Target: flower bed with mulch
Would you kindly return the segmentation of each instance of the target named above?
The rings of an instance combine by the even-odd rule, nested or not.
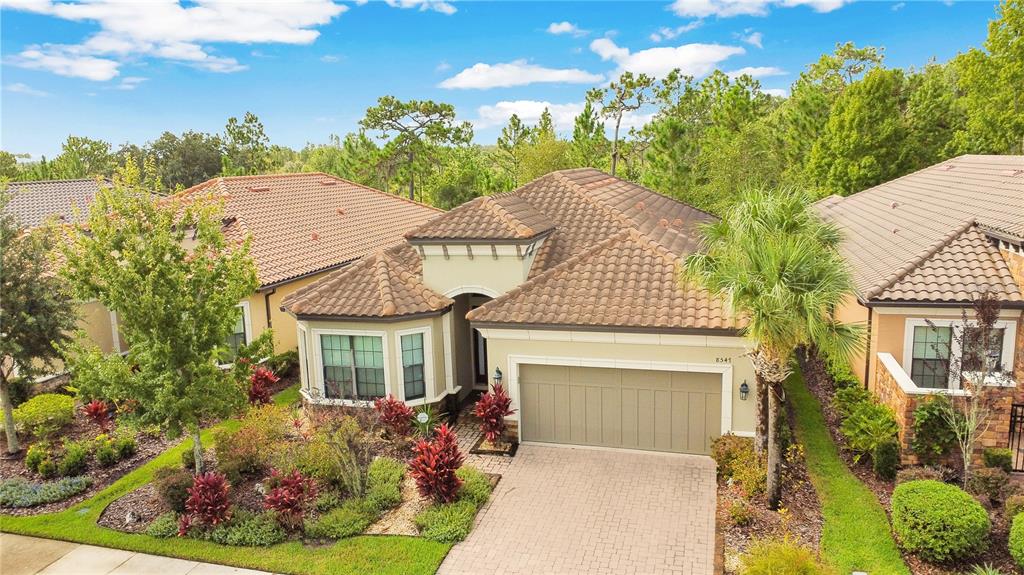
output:
[[[832,439],[840,449],[840,456],[851,472],[875,494],[891,521],[891,500],[896,483],[879,479],[874,473],[868,460],[854,461],[852,453],[846,446],[846,439],[839,430],[841,420],[832,403],[836,389],[821,359],[814,356],[801,357],[801,365],[808,390],[819,400]],[[991,523],[988,547],[986,551],[970,559],[946,564],[931,563],[901,549],[904,561],[915,575],[955,575],[968,572],[976,565],[989,565],[1007,574],[1020,572],[1007,549],[1010,521],[1005,517],[1001,506],[992,506],[987,498],[975,497],[988,512]],[[963,486],[957,476],[961,475],[960,471],[944,469],[948,480],[958,486]]]

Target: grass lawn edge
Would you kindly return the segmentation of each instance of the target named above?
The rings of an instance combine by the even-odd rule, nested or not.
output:
[[[0,516],[0,532],[39,537],[251,569],[298,575],[363,573],[402,574],[427,574],[435,572],[452,546],[415,537],[366,535],[343,539],[329,546],[315,547],[292,541],[268,547],[233,547],[200,540],[180,538],[161,539],[139,534],[129,534],[99,526],[96,521],[109,503],[149,482],[157,469],[180,461],[181,453],[192,448],[192,440],[185,440],[169,448],[148,462],[125,475],[93,496],[61,512],[29,516]],[[298,399],[298,384],[275,394],[274,403],[288,406]],[[202,432],[203,444],[208,444],[212,438],[213,428]],[[235,419],[220,423],[217,427],[233,427],[239,425]]]
[[[820,403],[807,389],[799,369],[784,382],[787,395],[794,405],[796,436],[804,447],[808,473],[821,501],[824,523],[821,541],[821,555],[843,573],[858,571],[890,575],[910,575],[910,571],[904,562],[892,536],[887,515],[873,492],[852,473],[840,457],[836,446],[827,430]]]

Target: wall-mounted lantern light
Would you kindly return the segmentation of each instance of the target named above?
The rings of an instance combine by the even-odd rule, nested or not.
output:
[[[745,379],[739,388],[740,394],[740,399],[745,401],[747,399],[750,389],[750,387]]]
[[[503,375],[500,368],[496,367],[493,376],[493,382],[495,386],[501,385],[502,381]]]

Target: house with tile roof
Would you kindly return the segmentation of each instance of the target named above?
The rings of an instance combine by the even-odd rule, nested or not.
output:
[[[1024,451],[1020,450],[1021,429],[1011,430],[1011,421],[1024,423],[1024,393],[1017,387],[1024,377],[1024,156],[989,156],[967,155],[952,159],[843,198],[831,196],[814,205],[821,216],[837,225],[844,235],[842,250],[854,279],[856,294],[840,311],[840,319],[865,323],[869,332],[867,349],[853,362],[860,379],[897,413],[905,446],[910,445],[914,409],[924,398],[938,393],[954,396],[966,393],[950,368],[959,354],[958,331],[963,327],[963,314],[984,292],[994,295],[1003,308],[996,329],[997,338],[988,354],[991,370],[1002,374],[989,383],[1000,388],[994,423],[982,440],[987,447],[1008,447],[1012,441],[1018,455],[1015,467],[1024,470]],[[912,451],[905,448],[905,459],[914,460]]]
[[[214,178],[178,193],[173,197],[184,201],[213,199],[223,201],[224,233],[230,239],[251,238],[250,254],[255,264],[260,285],[256,292],[239,304],[239,318],[230,342],[232,347],[249,342],[269,328],[273,330],[275,351],[279,353],[298,347],[295,318],[281,310],[281,302],[295,292],[336,271],[347,269],[366,257],[404,242],[403,234],[425,223],[441,213],[438,209],[391,194],[329,175],[317,172],[224,177]]]
[[[699,226],[714,216],[635,184],[589,168],[553,172],[508,193],[475,199],[404,232],[404,240],[326,275],[284,297],[280,307],[296,319],[303,394],[307,402],[331,405],[393,395],[410,405],[441,404],[449,411],[472,392],[498,380],[508,389],[516,412],[512,419],[520,440],[691,453],[709,453],[711,440],[723,433],[754,435],[753,372],[740,331],[744,325],[703,289],[679,283],[681,261],[699,246]]]

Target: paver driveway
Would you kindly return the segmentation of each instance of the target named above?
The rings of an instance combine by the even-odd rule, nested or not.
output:
[[[455,546],[441,566],[439,574],[545,573],[632,574],[675,573],[701,575],[713,573],[715,493],[715,464],[707,457],[639,452],[602,450],[523,444],[512,460],[473,456],[467,463],[503,475],[489,503],[479,514],[477,524],[467,540]]]

